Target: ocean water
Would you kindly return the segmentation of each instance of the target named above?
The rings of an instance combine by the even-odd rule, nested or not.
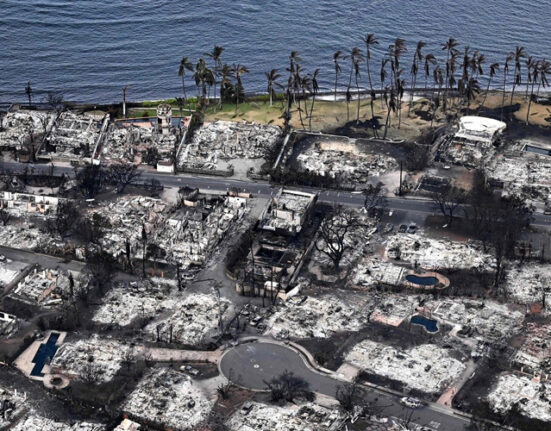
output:
[[[374,32],[381,42],[373,57],[373,79],[378,83],[380,57],[394,38],[403,37],[410,51],[404,55],[404,68],[408,72],[416,41],[422,40],[428,43],[424,51],[443,56],[440,44],[452,36],[462,44],[485,53],[488,63],[500,61],[518,44],[525,47],[528,54],[551,60],[551,0],[348,0],[344,2],[333,0],[239,0],[233,1],[211,0],[200,1],[124,0],[0,0],[0,101],[25,100],[24,88],[27,81],[31,81],[38,100],[49,90],[61,91],[67,101],[108,102],[119,100],[122,86],[130,85],[129,100],[157,99],[182,95],[181,81],[177,74],[179,60],[184,54],[194,60],[217,44],[224,47],[223,62],[245,64],[251,71],[242,79],[247,93],[265,91],[265,71],[278,67],[284,73],[290,50],[296,50],[301,54],[303,71],[310,72],[319,67],[321,87],[331,88],[334,77],[332,55],[335,50],[349,51],[353,46],[364,47],[360,37],[369,32]],[[361,78],[363,85],[368,85],[364,65]],[[188,76],[189,92],[195,91]],[[349,65],[343,64],[343,80]]]

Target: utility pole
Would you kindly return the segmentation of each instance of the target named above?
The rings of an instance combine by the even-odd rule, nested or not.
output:
[[[130,86],[126,86],[122,88],[123,106],[123,118],[127,119],[126,118],[127,116],[126,113],[126,93],[129,87]]]

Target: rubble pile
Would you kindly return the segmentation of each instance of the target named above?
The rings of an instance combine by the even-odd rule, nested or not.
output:
[[[282,133],[280,127],[249,123],[242,123],[222,121],[217,121],[201,128],[195,132],[191,141],[179,156],[179,165],[193,168],[208,169],[220,169],[219,160],[246,159],[257,159],[264,158],[267,152],[275,146]]]
[[[190,377],[169,368],[161,368],[148,371],[124,403],[122,409],[135,419],[146,421],[161,425],[165,428],[169,428],[182,431],[194,428],[207,419],[212,406],[201,390]]]
[[[432,270],[455,268],[458,269],[489,269],[494,265],[494,258],[483,251],[482,244],[473,241],[461,242],[457,242],[444,239],[438,239],[428,238],[418,234],[399,234],[390,235],[386,242],[386,249],[385,253],[388,258],[405,261],[413,265]]]
[[[66,342],[61,345],[57,351],[51,363],[52,372],[76,377],[88,382],[99,383],[105,383],[111,381],[119,371],[124,361],[131,357],[131,347],[118,341],[101,338],[95,335],[90,338],[71,342]]]
[[[65,301],[74,299],[80,291],[87,288],[91,278],[87,275],[66,271],[36,268],[25,276],[10,293],[9,296],[26,302],[34,305],[36,304],[45,307],[55,307],[60,305]]]
[[[513,364],[521,368],[521,371],[536,374],[551,372],[551,345],[548,340],[551,340],[551,324],[545,324],[541,325],[530,321],[523,332],[525,339],[523,343],[514,355],[512,359]]]
[[[99,139],[102,124],[86,114],[82,115],[68,111],[60,114],[59,118],[55,122],[46,139],[47,147],[42,147],[41,151],[51,152],[55,152],[56,157],[72,158],[78,156],[91,157]]]
[[[27,266],[27,264],[17,261],[13,261],[10,259],[4,259],[4,261],[0,261],[0,288],[10,285]]]
[[[502,304],[492,301],[487,301],[464,299],[446,299],[439,301],[430,301],[425,304],[425,308],[431,312],[432,316],[437,318],[451,325],[461,325],[465,334],[470,334],[479,335],[490,341],[498,341],[509,338],[519,331],[524,320],[524,313],[510,309],[507,305]]]
[[[439,393],[464,371],[465,366],[462,362],[451,357],[447,350],[434,344],[425,344],[406,349],[401,349],[368,340],[365,340],[356,345],[352,349],[346,356],[345,360],[370,373],[404,383],[409,388],[432,394]]]
[[[60,201],[66,201],[64,199],[52,196],[37,194],[18,193],[6,191],[0,192],[0,207],[15,216],[18,217],[30,215],[43,216],[53,216]]]
[[[500,414],[504,414],[511,410],[513,406],[517,406],[522,414],[527,417],[541,420],[546,422],[551,421],[551,384],[547,382],[538,382],[525,376],[520,376],[513,374],[503,374],[499,378],[497,383],[493,390],[488,396],[488,401],[492,409]]]
[[[161,200],[148,197],[127,195],[120,196],[117,200],[103,203],[89,211],[89,216],[92,217],[93,213],[97,212],[108,218],[111,227],[101,239],[103,249],[116,258],[125,254],[125,245],[126,241],[130,242],[132,255],[141,257],[143,251],[141,233],[143,225],[148,236],[164,222],[168,205]]]
[[[344,418],[338,410],[334,409],[329,409],[313,403],[307,403],[300,405],[292,404],[283,406],[269,405],[263,404],[256,402],[246,402],[240,410],[233,414],[226,424],[230,431],[255,430],[286,431],[290,430],[313,431],[329,431],[337,429],[339,425],[341,425]]]
[[[221,241],[224,236],[248,210],[242,198],[227,197],[223,200],[204,205],[200,203],[195,207],[184,207],[174,212],[168,217],[167,222],[161,225],[155,234],[155,243],[163,250],[167,260],[178,262],[185,270],[192,265],[202,265],[206,260],[215,246]]]
[[[2,414],[0,414],[0,429],[6,429],[18,418],[22,415],[27,408],[26,399],[26,394],[16,390],[12,390],[2,386],[0,386],[0,397],[2,401]]]
[[[533,200],[533,201],[548,202],[551,194],[551,158],[544,156],[540,156],[533,154],[517,157],[506,157],[496,158],[490,165],[486,167],[486,172],[489,179],[495,181],[503,182],[504,188],[504,194],[517,195]]]
[[[270,318],[268,324],[269,332],[279,338],[309,338],[313,337],[322,338],[327,338],[338,332],[360,330],[367,322],[372,303],[359,299],[344,301],[337,295],[326,295],[322,297],[292,297],[279,306],[278,310]]]
[[[397,327],[408,317],[414,314],[417,308],[419,302],[416,297],[408,295],[388,295],[376,306],[370,316],[370,321],[386,324]]]
[[[390,262],[382,261],[378,256],[368,256],[363,258],[362,258],[352,270],[351,279],[352,284],[356,286],[367,287],[372,287],[379,283],[387,285],[395,286],[401,283],[405,268],[394,264]]]
[[[9,245],[10,244],[16,244],[19,249],[34,250],[40,246],[51,245],[55,242],[51,236],[42,232],[32,223],[23,222],[23,223],[3,225],[0,231],[0,243]]]
[[[544,295],[548,292],[551,287],[551,265],[536,264],[530,263],[526,263],[521,265],[513,267],[508,272],[503,287],[510,298],[517,302],[524,304],[530,304],[543,301]]]
[[[364,151],[355,143],[350,143],[327,141],[322,141],[310,146],[299,154],[296,159],[300,171],[312,172],[320,175],[333,177],[345,182],[365,183],[367,179],[398,169],[398,163],[395,158],[384,154],[370,153]]]
[[[55,421],[54,420],[34,414],[25,418],[16,424],[15,427],[11,428],[11,431],[105,431],[106,429],[105,425],[88,422],[75,422],[71,423]]]
[[[188,345],[200,345],[209,336],[217,334],[219,326],[219,319],[224,319],[225,316],[231,314],[231,303],[224,299],[219,299],[213,294],[191,294],[178,304],[175,310],[168,318],[158,321],[154,321],[147,325],[145,331],[155,340],[169,341],[172,333],[172,342]]]
[[[173,292],[170,285],[163,285],[151,282],[147,280],[143,280],[138,282],[120,282],[110,289],[103,299],[102,304],[96,311],[92,319],[93,323],[108,325],[116,325],[123,327],[130,325],[138,319],[149,319],[167,310],[173,310],[181,299],[177,292]]]
[[[50,114],[34,111],[22,111],[20,112],[10,112],[2,119],[0,119],[0,148],[13,149],[19,150],[23,148],[25,144],[30,142],[31,138],[36,139],[36,135],[44,133],[44,125],[48,126],[52,119]]]
[[[495,155],[495,147],[492,145],[482,145],[479,143],[468,143],[456,140],[452,137],[448,138],[443,140],[438,149],[437,159],[447,163],[465,166],[471,168],[477,168],[486,165],[489,160]]]
[[[104,145],[102,147],[101,156],[104,161],[139,163],[144,163],[144,159],[148,151],[154,149],[158,153],[160,160],[167,160],[171,158],[177,144],[177,137],[172,134],[163,134],[158,132],[157,128],[151,126],[148,121],[146,127],[129,124],[121,125],[117,124],[113,124],[109,127]]]

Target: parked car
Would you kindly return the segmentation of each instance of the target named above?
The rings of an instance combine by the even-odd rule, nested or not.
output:
[[[412,397],[403,397],[401,398],[400,399],[400,403],[405,406],[412,409],[416,409],[421,407],[424,405],[422,401],[416,398]]]
[[[401,226],[400,224],[399,231],[401,233],[405,233],[407,230],[407,225],[403,224]]]

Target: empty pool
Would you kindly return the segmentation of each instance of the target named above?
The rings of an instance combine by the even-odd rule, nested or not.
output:
[[[438,284],[439,281],[437,277],[431,276],[420,276],[413,274],[409,274],[405,277],[408,282],[410,282],[418,285],[427,286],[432,286]]]
[[[427,332],[432,333],[434,333],[438,331],[438,325],[436,320],[430,319],[420,315],[415,315],[410,319],[411,323],[423,326]]]

